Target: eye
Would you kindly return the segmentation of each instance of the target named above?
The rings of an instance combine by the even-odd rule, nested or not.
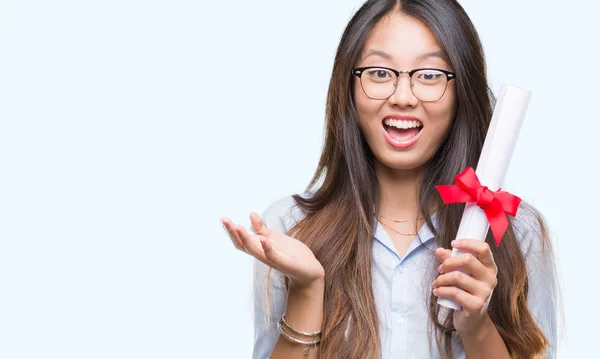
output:
[[[438,70],[422,70],[418,72],[417,71],[416,77],[417,81],[424,83],[435,83],[440,81],[445,78],[445,74],[442,72]]]
[[[394,78],[395,76],[390,70],[379,68],[371,68],[365,72],[369,80],[377,82],[383,82],[388,81]]]

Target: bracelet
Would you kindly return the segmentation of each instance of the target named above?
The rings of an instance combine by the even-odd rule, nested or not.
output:
[[[286,333],[282,330],[281,323],[278,323],[278,329],[279,333],[287,339],[295,343],[300,344],[307,345],[311,345],[316,344],[320,342],[320,339],[316,339],[311,341],[306,341],[296,338],[293,337]]]
[[[305,345],[304,352],[305,354],[309,354],[309,350],[311,345],[312,345],[316,346],[321,340],[320,336],[317,335],[317,338],[313,340],[307,341],[293,337],[287,333],[283,330],[282,323],[284,322],[282,317],[282,319],[277,323],[277,328],[279,333],[285,338],[289,341],[295,343]],[[295,330],[294,329],[288,326],[291,330]]]
[[[311,336],[317,336],[321,334],[321,331],[316,331],[311,333],[299,331],[291,327],[287,321],[285,319],[284,315],[282,315],[281,321],[287,328],[288,329],[294,333],[300,335],[313,337]]]

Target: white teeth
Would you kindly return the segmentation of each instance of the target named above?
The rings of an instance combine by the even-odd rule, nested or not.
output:
[[[422,127],[422,123],[419,121],[415,121],[417,120],[410,121],[391,119],[385,119],[384,121],[385,125],[389,126],[393,126],[400,129],[405,129]]]

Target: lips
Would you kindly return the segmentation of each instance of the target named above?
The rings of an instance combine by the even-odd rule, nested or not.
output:
[[[382,123],[385,134],[384,134],[388,143],[395,148],[406,148],[410,147],[416,143],[420,136],[423,125],[421,121],[416,117],[410,116],[391,115],[384,118]]]

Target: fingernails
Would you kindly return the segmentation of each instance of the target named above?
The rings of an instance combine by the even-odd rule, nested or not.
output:
[[[437,271],[438,269],[438,272],[442,273],[440,272],[442,272],[442,268],[443,264],[442,264],[438,267]]]
[[[458,247],[461,243],[461,241],[459,240],[453,240],[451,243],[452,246],[454,247]]]
[[[438,289],[436,288],[433,289],[433,294],[437,296],[438,293]]]

